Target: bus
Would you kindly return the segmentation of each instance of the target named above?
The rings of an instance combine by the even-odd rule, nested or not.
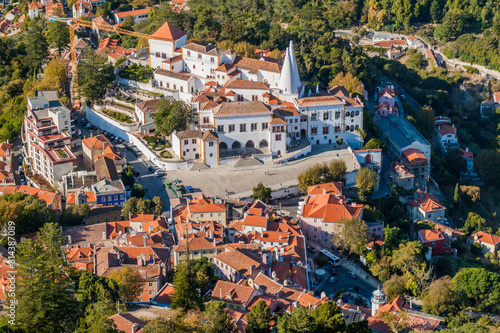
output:
[[[340,265],[341,261],[340,258],[339,258],[332,253],[325,249],[323,249],[319,252],[321,253],[328,257],[330,263],[335,267],[341,266]]]

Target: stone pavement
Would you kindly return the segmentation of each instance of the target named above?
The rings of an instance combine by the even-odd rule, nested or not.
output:
[[[250,165],[240,168],[233,168],[231,164],[223,166],[197,171],[199,169],[189,170],[176,170],[168,172],[167,177],[170,180],[177,179],[181,180],[183,185],[192,187],[201,190],[205,195],[210,196],[225,197],[227,189],[227,195],[231,198],[243,198],[251,195],[253,187],[260,182],[274,190],[295,187],[298,185],[297,176],[307,168],[315,164],[327,162],[328,163],[334,159],[343,159],[346,163],[348,172],[353,171],[355,166],[352,155],[347,149],[339,150],[326,150],[330,147],[313,147],[313,154],[301,159],[281,164],[266,164]]]

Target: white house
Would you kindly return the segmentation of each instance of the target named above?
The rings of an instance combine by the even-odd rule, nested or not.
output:
[[[85,16],[90,16],[87,14],[92,13],[92,5],[90,2],[84,1],[77,1],[73,4],[72,8],[72,12],[73,18],[79,19],[80,17]]]
[[[207,131],[203,132],[200,130],[189,130],[185,131],[175,131],[172,135],[172,148],[177,156],[186,160],[196,160],[209,166],[218,165],[219,161],[218,140],[217,134],[212,131]]]
[[[129,16],[133,18],[135,23],[137,23],[141,21],[144,21],[148,19],[148,14],[151,9],[152,8],[143,8],[145,9],[140,9],[136,10],[121,12],[114,12],[113,15],[115,22],[118,23],[124,22],[125,18]]]
[[[135,117],[139,124],[139,130],[141,134],[148,134],[154,132],[156,129],[152,115],[154,113],[157,111],[156,104],[160,99],[156,99],[152,100],[148,100],[135,104]]]
[[[43,7],[42,3],[36,2],[30,2],[28,6],[28,15],[32,20],[37,17],[39,17],[40,12],[42,12]]]
[[[174,57],[176,54],[176,49],[186,45],[187,34],[183,31],[167,22],[166,22],[155,32],[149,36],[150,68],[162,68],[162,62],[167,59]]]
[[[196,80],[193,76],[186,74],[163,69],[161,68],[157,68],[154,73],[154,82],[157,87],[164,90],[178,92],[180,99],[186,101],[184,102],[190,103],[192,98],[194,94],[198,89],[196,89]]]
[[[442,205],[439,202],[435,196],[429,193],[424,192],[418,189],[415,194],[415,198],[408,203],[407,210],[410,221],[417,221],[428,220],[440,223],[444,220],[446,208]]]
[[[414,49],[422,47],[425,45],[423,41],[418,38],[414,36],[410,36],[406,38],[406,41],[409,47],[410,48]]]
[[[480,231],[470,236],[469,236],[467,240],[468,244],[478,243],[482,248],[484,253],[490,252],[493,253],[500,250],[500,236],[495,235]]]
[[[438,126],[436,133],[439,142],[444,151],[448,151],[448,149],[458,148],[458,139],[457,130],[455,126],[453,124],[452,126],[443,124],[445,125],[442,125]]]

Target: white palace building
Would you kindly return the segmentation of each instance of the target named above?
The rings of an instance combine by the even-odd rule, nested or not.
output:
[[[283,61],[267,58],[255,59],[236,56],[235,52],[221,49],[211,44],[204,46],[192,43],[186,45],[186,33],[167,22],[149,37],[149,64],[155,69],[153,83],[155,88],[175,93],[180,99],[192,104],[196,117],[189,131],[177,132],[172,135],[173,150],[179,157],[188,160],[197,160],[210,166],[219,164],[221,156],[253,149],[277,157],[283,156],[291,145],[296,146],[300,144],[323,145],[334,144],[340,137],[354,149],[359,149],[363,143],[359,131],[363,129],[363,104],[358,97],[353,98],[343,87],[330,87],[326,93],[305,94],[305,84],[300,79],[292,41],[286,51]]]

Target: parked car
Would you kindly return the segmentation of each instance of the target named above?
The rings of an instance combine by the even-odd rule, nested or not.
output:
[[[181,193],[185,194],[186,192],[186,187],[183,185],[182,185],[178,186],[178,187]]]
[[[332,284],[336,282],[337,278],[336,277],[332,277],[329,279],[329,283],[333,283]]]
[[[351,278],[356,279],[357,279],[358,275],[352,272],[348,272],[348,274]]]
[[[189,193],[193,192],[193,188],[190,186],[186,186],[186,190],[188,194]]]
[[[334,268],[332,268],[331,273],[333,275],[337,275],[337,270]]]
[[[154,167],[153,166],[149,166],[148,169],[149,172],[152,173],[154,172]]]
[[[159,170],[158,169],[155,173],[155,176],[158,178],[162,177],[164,175],[163,171]]]

